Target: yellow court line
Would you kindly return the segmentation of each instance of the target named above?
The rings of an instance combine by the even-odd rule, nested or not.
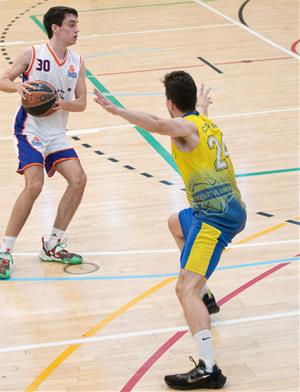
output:
[[[262,230],[249,236],[244,239],[237,242],[237,244],[241,244],[249,241],[263,235],[271,232],[285,226],[289,226],[287,222],[283,222],[278,224]],[[298,220],[300,219],[300,216],[298,216],[293,219]]]
[[[172,282],[177,278],[175,277],[170,277],[155,285],[146,291],[136,297],[102,320],[87,332],[82,335],[86,337],[90,337],[103,328],[118,317],[124,313],[130,308],[142,301],[144,299],[162,288]],[[49,375],[75,351],[83,344],[75,344],[71,345],[66,349],[43,370],[30,385],[26,388],[24,392],[29,392],[36,391],[43,381],[47,379]],[[239,244],[248,242],[256,238],[276,230],[289,224],[284,222],[262,230],[241,240],[236,243]],[[299,217],[295,218],[299,220]]]
[[[269,228],[264,229],[247,237],[246,238],[241,240],[237,242],[237,244],[241,244],[247,242],[248,242],[256,238],[265,234],[267,234],[278,229],[287,225],[287,223],[285,222],[273,226]]]
[[[89,337],[93,335],[98,331],[104,327],[132,307],[144,299],[176,279],[176,277],[172,277],[166,279],[147,290],[130,301],[126,304],[122,306],[117,310],[106,317],[97,324],[82,336]],[[41,372],[37,378],[25,389],[25,392],[34,391],[38,388],[43,381],[66,359],[76,350],[82,345],[80,344],[72,344],[65,350]]]

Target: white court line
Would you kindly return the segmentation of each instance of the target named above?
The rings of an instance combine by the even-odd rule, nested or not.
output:
[[[138,92],[104,92],[103,95],[106,96],[110,97],[111,96],[165,96],[165,93],[161,92],[144,92],[146,93]],[[94,95],[93,91],[87,95]]]
[[[73,130],[67,131],[67,135],[72,136],[76,136],[84,134],[91,134],[98,133],[104,130],[115,129],[126,128],[130,127],[134,127],[134,125],[130,124],[125,124],[123,125],[118,125],[103,127],[93,128],[81,129],[77,130]],[[4,141],[13,139],[13,136],[10,136],[6,137],[0,137],[0,141]]]
[[[150,249],[125,251],[110,251],[88,252],[78,252],[84,256],[99,256],[104,255],[102,256],[117,255],[127,255],[150,254],[173,253],[179,252],[179,250],[175,248],[170,249]],[[299,238],[294,240],[289,240],[270,242],[255,243],[249,244],[250,243],[243,244],[229,245],[228,248],[244,248],[251,247],[268,246],[272,246],[285,244],[292,243],[296,243],[300,242]],[[37,256],[39,253],[23,252],[13,252],[13,256]]]
[[[284,112],[288,112],[299,111],[300,108],[298,107],[294,108],[278,109],[264,111],[248,112],[231,114],[225,115],[227,114],[212,116],[209,117],[214,119],[217,118],[223,118],[240,117],[256,115],[260,115],[274,113]]]
[[[212,119],[222,118],[239,117],[249,116],[256,115],[261,115],[274,113],[289,112],[299,111],[299,107],[295,108],[276,109],[265,111],[250,112],[238,113],[228,114],[224,114],[213,116],[208,116]],[[90,128],[74,130],[67,131],[68,136],[76,136],[86,134],[93,134],[98,133],[105,130],[113,129],[117,129],[131,127],[136,127],[131,124],[125,124],[123,125],[116,125],[104,127]],[[5,141],[10,140],[14,137],[10,136],[5,137],[0,137],[0,141]],[[109,94],[108,93],[105,95],[112,95],[111,93]]]
[[[46,40],[33,40],[31,41],[11,41],[5,42],[0,44],[0,47],[10,46],[25,45],[35,44],[44,43],[48,41]]]
[[[192,26],[175,28],[161,29],[145,30],[133,31],[118,33],[95,34],[94,34],[90,36],[83,36],[80,38],[100,38],[104,37],[121,36],[134,35],[138,34],[157,33],[168,32],[179,31],[183,31],[194,30],[210,28],[229,27],[233,27],[233,24],[229,24],[225,24],[203,25]]]
[[[224,24],[203,25],[191,26],[175,28],[163,29],[147,30],[133,31],[118,33],[95,34],[83,36],[79,36],[78,39],[79,40],[85,39],[102,38],[114,36],[135,35],[137,34],[158,33],[164,32],[181,31],[196,30],[200,29],[213,28],[232,27],[234,24],[222,23]],[[46,42],[48,41],[44,40],[36,40],[34,41],[12,41],[1,43],[0,47],[5,46],[21,45],[28,44],[32,44]]]
[[[165,93],[163,92],[131,92],[126,91],[122,92],[107,92],[101,93],[105,96],[109,96],[107,97],[114,96],[161,96],[165,97]],[[210,88],[210,91],[219,91],[219,88]],[[92,92],[88,92],[88,95],[92,96],[95,94]],[[95,76],[92,77],[95,78]]]
[[[99,133],[100,131],[112,129],[129,128],[136,126],[132,124],[125,124],[123,125],[109,126],[105,127],[91,128],[85,129],[73,130],[67,131],[67,135],[71,136],[75,136],[84,134],[89,133]]]
[[[194,0],[194,2],[220,16],[235,25],[243,29],[244,30],[260,39],[274,47],[278,49],[299,61],[300,60],[300,56],[297,54],[281,46],[267,38],[261,34],[256,32],[250,28],[226,15],[209,5],[205,3],[201,0]]]
[[[188,327],[185,325],[174,327],[148,330],[125,333],[107,335],[95,337],[91,337],[76,339],[71,339],[67,340],[36,344],[32,344],[0,348],[0,353],[6,353],[10,352],[23,351],[53,347],[64,346],[68,345],[89,343],[101,341],[114,340],[118,339],[135,337],[151,335],[155,334],[168,333],[188,330]],[[211,325],[214,326],[225,326],[245,323],[252,322],[256,322],[269,320],[283,318],[294,317],[300,314],[299,309],[294,311],[287,312],[281,313],[274,313],[269,315],[250,317],[235,319],[219,321],[213,321]]]

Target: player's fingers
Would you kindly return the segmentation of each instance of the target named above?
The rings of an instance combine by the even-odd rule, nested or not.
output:
[[[104,107],[104,105],[101,99],[102,98],[96,97],[93,98],[95,102],[99,104],[100,106]]]
[[[208,96],[209,92],[210,94],[211,88],[208,88],[205,93],[205,96]]]
[[[94,88],[94,93],[96,96],[100,96],[101,98],[102,95],[98,89]]]
[[[26,86],[22,85],[21,88],[22,93],[26,95],[26,94],[30,95],[32,94],[30,90],[27,90],[31,87],[29,86],[28,85],[26,89]]]
[[[30,89],[35,90],[37,90],[37,87],[31,84],[25,82],[21,85],[23,86]]]

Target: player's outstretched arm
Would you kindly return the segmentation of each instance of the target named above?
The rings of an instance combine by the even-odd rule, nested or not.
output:
[[[200,112],[206,116],[208,115],[208,109],[209,105],[213,103],[213,102],[209,94],[211,90],[209,87],[206,91],[204,88],[204,84],[202,82],[200,89],[197,99],[197,108],[199,108]]]
[[[167,119],[160,118],[151,114],[139,111],[122,108],[117,106],[108,99],[101,93],[98,90],[94,89],[94,95],[95,93],[94,101],[100,105],[104,109],[108,112],[113,114],[119,116],[127,121],[144,129],[152,133],[158,133],[163,135],[167,135],[173,137],[185,137],[189,135],[192,131],[192,126],[181,118]]]
[[[28,67],[31,61],[32,53],[32,48],[27,48],[20,52],[20,53],[16,58],[14,62],[0,77],[0,91],[11,93],[18,92],[24,99],[26,94],[31,94],[27,90],[27,88],[33,88],[32,86],[25,82],[24,83],[20,82],[15,82],[15,79],[23,73]]]

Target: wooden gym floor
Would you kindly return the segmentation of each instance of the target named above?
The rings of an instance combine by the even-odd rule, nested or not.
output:
[[[82,203],[68,231],[70,250],[83,253],[87,264],[64,271],[62,265],[39,264],[40,237],[51,230],[57,204],[66,185],[58,175],[49,180],[16,244],[14,256],[15,272],[11,281],[1,281],[0,342],[0,391],[166,391],[163,375],[188,370],[193,366],[186,358],[196,354],[174,291],[179,255],[167,229],[166,221],[170,214],[185,207],[186,203],[181,181],[170,158],[168,139],[158,136],[149,139],[147,134],[102,111],[92,100],[93,86],[109,94],[121,105],[167,116],[160,77],[171,70],[183,69],[191,73],[197,82],[211,87],[214,103],[209,113],[222,129],[234,163],[240,189],[247,205],[248,225],[225,254],[209,284],[222,307],[220,313],[212,317],[215,348],[220,366],[229,379],[225,391],[298,391],[299,337],[298,321],[299,289],[298,273],[299,247],[298,133],[299,129],[299,0],[206,0],[92,0],[84,2],[76,0],[68,3],[78,9],[81,32],[75,49],[85,57],[89,90],[88,109],[83,113],[70,115],[69,133],[88,176],[88,186]],[[58,1],[0,0],[0,69],[1,73],[21,48],[46,39],[41,27],[42,14],[51,6],[62,4]],[[1,194],[0,233],[2,237],[13,203],[23,187],[23,179],[15,173],[16,158],[12,143],[11,126],[19,100],[18,95],[0,93],[0,136]]]

